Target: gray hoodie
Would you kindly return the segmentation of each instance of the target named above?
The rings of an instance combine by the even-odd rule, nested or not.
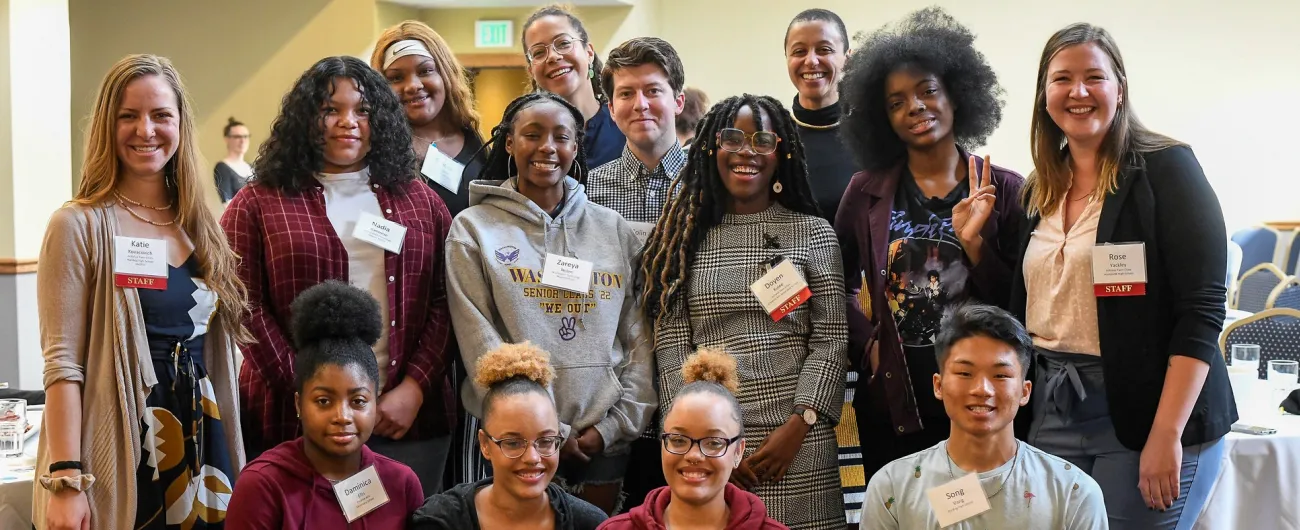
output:
[[[564,202],[554,218],[516,190],[515,181],[476,181],[470,184],[470,207],[455,217],[449,232],[446,247],[448,298],[454,328],[467,373],[475,373],[478,358],[502,344],[529,341],[549,352],[557,375],[552,390],[564,436],[594,425],[604,441],[607,452],[624,448],[646,428],[657,402],[650,335],[633,287],[641,244],[630,226],[617,212],[588,201],[582,184],[566,176]],[[539,283],[548,252],[594,262],[590,291],[584,296]],[[465,409],[481,419],[484,389],[468,382],[461,387]]]

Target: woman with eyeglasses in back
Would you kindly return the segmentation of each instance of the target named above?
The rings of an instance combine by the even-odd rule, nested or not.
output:
[[[549,388],[555,376],[548,353],[527,342],[521,344],[504,344],[479,359],[473,383],[486,390],[482,403],[483,419],[477,435],[481,453],[492,465],[492,477],[475,482],[462,484],[428,499],[412,518],[413,528],[421,530],[458,530],[514,527],[521,521],[533,522],[532,528],[563,530],[592,530],[607,518],[602,510],[565,492],[561,487],[551,482],[559,465],[559,453],[565,442]]]

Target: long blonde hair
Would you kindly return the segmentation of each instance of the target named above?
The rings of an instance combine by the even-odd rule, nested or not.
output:
[[[399,41],[411,39],[419,41],[424,44],[431,54],[441,76],[446,94],[443,112],[450,113],[451,123],[463,128],[477,130],[480,125],[480,116],[475,107],[475,103],[466,71],[456,58],[446,41],[429,26],[419,21],[407,20],[388,28],[379,36],[370,61],[371,66],[382,74],[384,53],[390,46]]]
[[[1030,136],[1034,168],[1024,187],[1024,201],[1028,215],[1050,215],[1054,213],[1067,193],[1071,182],[1071,171],[1065,147],[1066,139],[1062,130],[1052,119],[1047,110],[1046,96],[1048,68],[1055,55],[1067,47],[1090,43],[1094,44],[1108,56],[1118,81],[1121,100],[1098,153],[1100,163],[1099,176],[1093,196],[1098,197],[1115,191],[1118,186],[1119,173],[1135,154],[1147,153],[1182,144],[1176,140],[1154,132],[1144,126],[1133,111],[1124,63],[1116,42],[1104,28],[1085,23],[1075,23],[1057,32],[1045,44],[1040,60]]]
[[[164,178],[172,188],[170,192],[177,209],[177,223],[193,241],[201,275],[207,284],[220,297],[216,317],[224,329],[241,342],[252,341],[251,337],[242,325],[242,317],[247,312],[246,289],[236,276],[237,258],[228,246],[227,239],[205,202],[205,183],[209,182],[201,171],[195,143],[196,138],[193,106],[186,93],[178,73],[168,59],[153,55],[140,54],[125,56],[111,68],[101,83],[89,124],[80,185],[71,202],[80,205],[91,206],[106,202],[122,177],[123,171],[116,152],[116,116],[126,88],[131,82],[146,76],[157,76],[167,82],[176,95],[179,109],[179,135],[175,152],[164,168]]]

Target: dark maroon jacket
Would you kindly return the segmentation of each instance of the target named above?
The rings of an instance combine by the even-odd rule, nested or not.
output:
[[[767,516],[765,507],[758,496],[740,489],[731,484],[726,484],[724,492],[724,499],[730,510],[730,518],[724,530],[789,530],[785,525]],[[670,487],[661,487],[650,492],[642,504],[628,512],[607,520],[599,526],[596,530],[665,530],[664,513],[671,499]]]
[[[248,464],[239,475],[228,506],[225,526],[226,530],[386,530],[407,528],[408,517],[423,503],[423,494],[420,482],[412,470],[403,464],[372,452],[369,448],[361,446],[361,470],[374,464],[390,501],[348,525],[329,480],[314,470],[303,451],[303,439],[299,438],[278,445]]]
[[[834,224],[843,256],[850,332],[848,354],[853,367],[858,370],[861,389],[871,377],[868,355],[873,341],[879,340],[879,369],[885,376],[883,382],[893,425],[898,434],[917,432],[922,428],[915,395],[912,390],[900,337],[888,306],[886,291],[891,212],[904,167],[904,161],[886,170],[866,170],[854,174],[841,202]],[[980,263],[970,269],[969,293],[974,300],[1004,308],[1009,305],[1013,273],[1019,261],[1019,233],[1026,216],[1019,198],[1024,179],[1018,173],[993,165],[992,180],[997,189],[994,210],[981,232],[984,241]],[[863,307],[859,300],[864,289],[870,300],[869,307]],[[983,159],[977,159],[978,170],[983,172]],[[856,401],[869,394],[859,390]],[[970,155],[963,150],[961,154],[964,161]],[[868,285],[862,286],[864,276]]]

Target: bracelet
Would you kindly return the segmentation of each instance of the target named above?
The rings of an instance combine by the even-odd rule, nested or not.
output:
[[[80,492],[85,492],[95,481],[95,477],[89,474],[85,474],[63,477],[52,477],[47,474],[40,477],[39,481],[41,486],[52,493],[58,493],[67,490],[74,490]]]
[[[49,473],[52,474],[59,471],[72,469],[79,470],[83,470],[83,464],[79,461],[60,461],[52,463],[49,467]]]

